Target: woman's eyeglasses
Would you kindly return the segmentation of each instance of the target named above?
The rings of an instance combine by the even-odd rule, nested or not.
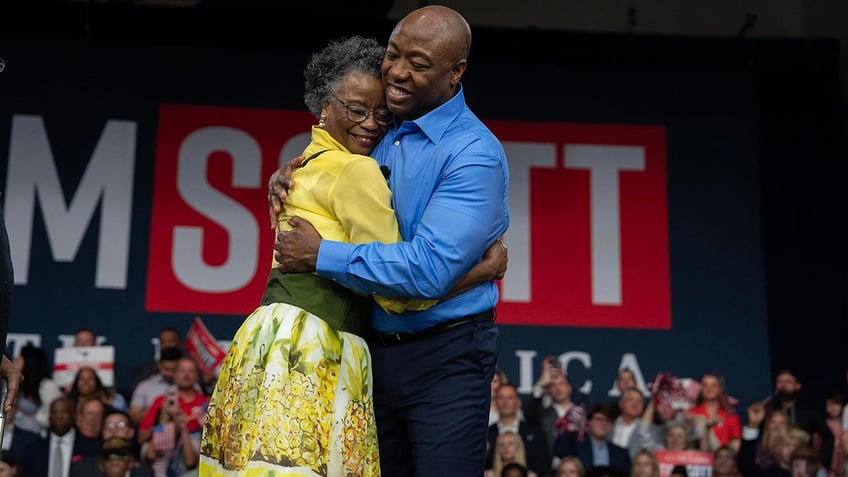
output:
[[[394,114],[386,108],[382,108],[374,110],[369,109],[363,106],[348,104],[337,96],[334,98],[340,102],[346,109],[347,118],[351,121],[356,123],[360,123],[366,120],[369,114],[372,114],[376,123],[383,126],[391,124],[394,118]]]

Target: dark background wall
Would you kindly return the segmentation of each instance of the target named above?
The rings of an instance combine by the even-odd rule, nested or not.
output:
[[[748,13],[739,16],[738,3],[722,3],[706,19],[693,4],[652,17],[644,12],[663,11],[663,2],[632,2],[642,23],[619,20],[632,18],[620,2],[606,2],[596,15],[561,15],[562,22],[548,23],[558,14],[538,9],[536,17],[528,14],[533,5],[504,2],[487,3],[488,8],[472,2],[446,2],[467,15],[475,32],[471,61],[519,69],[523,65],[557,65],[570,68],[606,68],[610,70],[675,71],[707,78],[716,73],[744,73],[754,79],[757,93],[757,121],[760,218],[772,372],[784,368],[796,369],[813,399],[829,390],[846,388],[848,325],[846,299],[846,188],[844,184],[848,156],[844,76],[844,32],[836,14],[845,11],[846,2],[797,2],[786,0],[772,3],[772,10],[753,11],[758,21],[745,30]],[[238,61],[232,58],[246,51],[306,54],[344,33],[369,34],[385,40],[395,19],[419,2],[321,2],[319,6],[275,6],[286,2],[175,2],[166,7],[150,2],[73,2],[31,1],[2,3],[0,34],[22,39],[80,40],[104,44],[197,46],[221,48],[220,75],[238,76]],[[552,96],[559,94],[555,85],[544,84],[544,78],[529,76],[514,88],[547,88]],[[701,82],[705,98],[711,94],[710,81]],[[728,15],[720,22],[722,5]],[[726,333],[739,332],[731,326]]]

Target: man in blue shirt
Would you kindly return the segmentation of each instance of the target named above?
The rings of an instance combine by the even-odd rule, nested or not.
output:
[[[375,159],[390,170],[389,181],[403,242],[395,244],[374,243],[359,245],[322,240],[308,223],[296,217],[288,221],[294,229],[281,235],[275,247],[282,272],[316,272],[361,293],[443,300],[425,311],[390,315],[375,306],[373,325],[376,335],[369,343],[374,366],[374,396],[383,476],[410,476],[483,475],[491,382],[496,364],[497,328],[494,323],[494,309],[499,297],[497,285],[491,278],[480,281],[465,276],[491,246],[495,246],[508,227],[508,167],[501,143],[466,106],[460,80],[465,70],[472,36],[466,20],[455,11],[443,6],[428,6],[415,10],[399,21],[391,35],[381,71],[389,108],[399,119],[374,152]],[[271,177],[271,203],[279,207],[279,199],[284,196],[279,178]],[[459,283],[462,292],[448,294]]]

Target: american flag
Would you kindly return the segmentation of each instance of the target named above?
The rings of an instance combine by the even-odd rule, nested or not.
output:
[[[175,448],[176,444],[176,436],[174,422],[169,422],[163,424],[155,425],[152,430],[152,444],[155,449],[161,451],[171,450]]]

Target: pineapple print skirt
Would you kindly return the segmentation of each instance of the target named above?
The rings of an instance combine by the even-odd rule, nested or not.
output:
[[[355,334],[336,330],[316,316],[296,306],[283,303],[272,303],[258,308],[248,317],[237,332],[221,369],[215,390],[211,398],[203,430],[199,473],[200,477],[321,476],[334,477],[379,476],[379,457],[373,409],[370,355],[365,341]]]

